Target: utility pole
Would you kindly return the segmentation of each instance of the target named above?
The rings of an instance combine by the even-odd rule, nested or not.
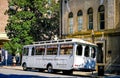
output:
[[[62,23],[63,25],[62,21],[63,11],[62,10],[63,6],[62,2],[63,4],[63,0],[60,0],[60,23],[59,32],[61,40],[62,38]]]

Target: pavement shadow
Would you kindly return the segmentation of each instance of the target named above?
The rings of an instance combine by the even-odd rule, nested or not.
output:
[[[40,76],[28,75],[18,75],[12,74],[8,75],[0,74],[0,78],[47,78],[49,77]]]

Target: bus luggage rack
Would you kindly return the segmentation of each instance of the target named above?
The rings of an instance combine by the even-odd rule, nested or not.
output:
[[[55,40],[45,41],[33,42],[33,44],[41,44],[50,43],[54,43],[67,42],[72,42],[72,39],[63,39],[61,40]]]

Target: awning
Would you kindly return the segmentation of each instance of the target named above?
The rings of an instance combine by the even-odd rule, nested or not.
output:
[[[5,33],[0,33],[0,47],[2,47],[4,43],[10,40],[7,36],[7,34]]]

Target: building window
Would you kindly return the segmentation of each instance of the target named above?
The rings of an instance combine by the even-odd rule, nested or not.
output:
[[[78,22],[78,30],[79,32],[82,28],[83,24],[83,17],[82,16],[83,14],[81,10],[79,10],[77,14],[78,20],[77,18]]]
[[[99,23],[100,29],[105,29],[105,12],[104,14],[105,10],[103,5],[101,5],[98,10],[99,14]]]
[[[88,29],[92,30],[93,28],[93,9],[91,8],[89,8],[87,14],[88,12]]]
[[[70,34],[73,33],[73,13],[71,11],[69,14],[69,32]]]

